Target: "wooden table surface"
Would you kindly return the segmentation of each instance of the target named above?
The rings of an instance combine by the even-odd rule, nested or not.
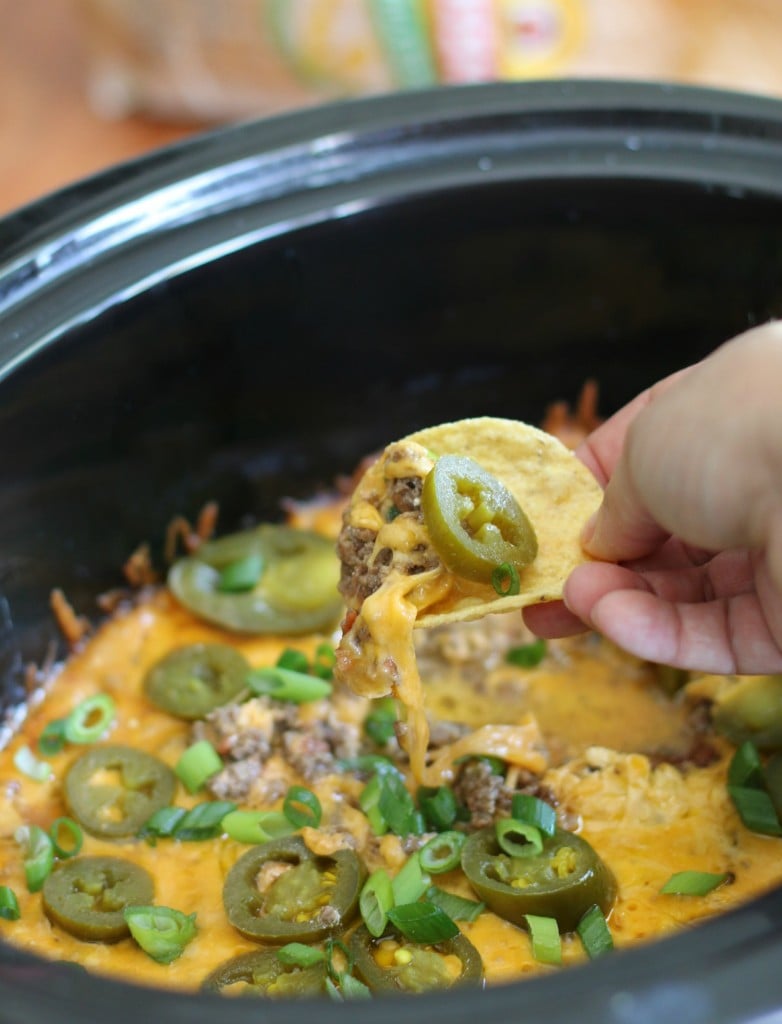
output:
[[[96,171],[187,135],[200,126],[164,124],[140,117],[112,121],[101,118],[90,109],[84,87],[84,54],[79,29],[67,0],[0,0],[0,216],[24,203]]]
[[[92,110],[86,96],[85,46],[71,0],[0,0],[0,215],[88,174],[209,127],[204,124],[173,124],[139,116],[107,121]],[[626,0],[588,0],[586,7],[594,18],[602,10],[605,45],[584,67],[584,74],[626,75],[628,67],[647,77],[650,66],[654,77],[732,87],[782,96],[782,0],[636,0],[628,7]],[[623,48],[616,45],[619,32],[626,32]]]

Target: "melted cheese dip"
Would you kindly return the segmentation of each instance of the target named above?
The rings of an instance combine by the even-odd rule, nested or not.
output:
[[[534,771],[556,804],[559,824],[584,836],[609,866],[618,884],[618,896],[608,921],[617,948],[680,930],[766,891],[782,879],[780,840],[749,833],[741,824],[725,790],[726,763],[733,749],[709,735],[713,760],[702,768],[687,757],[698,742],[685,695],[671,701],[656,684],[654,668],[630,660],[593,636],[552,644],[536,668],[513,667],[502,656],[509,646],[525,640],[518,614],[424,633],[418,637],[418,658],[433,735],[442,720],[468,730],[511,730],[524,752],[508,770],[511,789],[520,771]],[[75,961],[91,971],[143,984],[183,990],[196,990],[210,971],[229,958],[259,947],[234,930],[223,911],[222,888],[228,870],[248,847],[225,836],[202,842],[159,841],[153,846],[137,839],[110,842],[85,835],[83,855],[106,854],[127,858],[146,868],[155,881],[155,903],[197,915],[198,934],[173,964],[156,964],[129,938],[113,945],[81,941],[50,923],[42,909],[41,894],[27,892],[20,847],[13,834],[20,825],[36,824],[46,829],[65,812],[61,786],[67,767],[85,748],[70,745],[49,759],[53,777],[41,784],[18,773],[13,757],[24,744],[34,749],[46,723],[66,715],[83,699],[97,693],[109,693],[116,703],[116,720],[102,742],[126,744],[150,752],[172,767],[192,739],[191,726],[155,708],[144,695],[142,684],[147,670],[167,652],[198,641],[236,645],[255,667],[273,664],[283,649],[294,646],[311,656],[318,644],[332,637],[241,639],[199,622],[163,589],[105,624],[60,670],[0,758],[0,884],[12,887],[20,902],[21,919],[0,922],[3,940],[46,958]],[[277,756],[270,758],[241,806],[279,808],[284,789],[297,782],[315,791],[325,811],[320,829],[303,829],[304,841],[319,854],[352,844],[371,871],[384,866],[393,876],[408,857],[401,840],[392,835],[374,836],[357,800],[365,783],[352,775],[326,774],[312,781],[303,778],[292,764]],[[559,970],[534,961],[527,932],[487,912],[461,928],[482,955],[487,984],[509,982],[534,972]],[[733,880],[704,897],[663,896],[659,889],[672,873],[689,869],[731,873]],[[336,717],[359,736],[370,702],[336,687],[333,697],[300,713]],[[436,877],[436,884],[469,898],[476,898],[460,870]],[[585,959],[578,937],[563,936],[564,964]],[[187,807],[210,797],[205,792],[190,796],[180,785],[174,802]],[[440,748],[439,757],[454,758],[464,737]]]

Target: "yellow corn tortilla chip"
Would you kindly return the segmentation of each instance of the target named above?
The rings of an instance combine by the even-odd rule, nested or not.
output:
[[[500,480],[515,497],[531,521],[538,539],[538,553],[535,561],[520,573],[520,591],[517,595],[499,596],[491,585],[459,580],[443,599],[421,609],[414,624],[418,628],[474,619],[496,612],[507,612],[533,604],[560,599],[566,578],[576,565],[589,560],[580,543],[581,530],[587,519],[600,505],[603,491],[587,467],[557,438],[535,427],[519,421],[489,417],[478,417],[442,424],[413,433],[402,440],[416,442],[436,455],[455,454],[468,456]],[[370,469],[356,488],[360,496],[368,488],[377,489],[377,478]]]

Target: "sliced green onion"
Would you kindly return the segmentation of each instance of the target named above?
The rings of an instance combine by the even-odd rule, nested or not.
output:
[[[13,757],[13,762],[15,766],[22,774],[35,781],[40,782],[47,781],[52,775],[52,770],[51,765],[44,761],[38,760],[30,748],[26,745],[18,748]]]
[[[236,804],[226,801],[207,801],[196,805],[187,811],[177,823],[173,833],[175,839],[181,841],[202,841],[207,839],[214,838],[224,832],[222,823],[226,816],[236,810]]]
[[[123,912],[132,936],[145,953],[158,963],[169,963],[178,958],[197,933],[196,914],[187,915],[180,911],[169,907],[145,906],[127,906]]]
[[[459,934],[459,928],[455,923],[441,908],[430,902],[422,901],[397,906],[388,911],[388,917],[403,936],[413,942],[432,944],[447,940]]]
[[[525,918],[530,932],[533,956],[541,963],[560,964],[562,959],[561,939],[557,922],[555,918],[527,914]]]
[[[736,809],[743,823],[749,830],[763,834],[777,836],[782,835],[782,829],[771,798],[765,790],[728,785],[727,790]]]
[[[449,787],[441,786],[436,788],[428,787],[419,787],[417,794],[417,800],[427,825],[439,831],[449,828],[457,818],[457,803],[455,795]]]
[[[362,982],[349,973],[343,971],[335,982],[330,976],[326,978],[325,986],[327,993],[332,1000],[338,1002],[355,999],[372,999],[372,994],[369,988]]]
[[[253,589],[260,580],[263,570],[263,561],[260,555],[256,553],[252,553],[225,566],[220,573],[217,583],[217,590],[224,593],[242,593]]]
[[[491,773],[499,776],[504,777],[506,773],[506,762],[496,756],[490,755],[465,754],[461,756],[454,761],[455,766],[474,761],[485,763],[490,769]]]
[[[137,833],[138,837],[153,841],[159,838],[172,838],[182,841],[198,841],[213,838],[225,831],[223,822],[232,812],[236,811],[236,804],[228,801],[206,801],[188,809],[175,806],[164,807],[153,813]]]
[[[391,522],[400,514],[400,510],[398,508],[395,504],[391,504],[385,513],[385,517],[387,522]]]
[[[13,836],[22,848],[24,868],[28,891],[35,892],[40,890],[44,882],[51,872],[54,862],[54,847],[50,837],[43,829],[36,825],[18,827]]]
[[[320,824],[322,816],[322,809],[317,796],[307,788],[300,786],[291,786],[284,799],[283,806],[283,811],[289,822],[296,828],[301,828],[307,826],[317,828]]]
[[[375,937],[380,937],[385,930],[388,920],[388,911],[394,906],[394,896],[391,879],[385,870],[379,869],[369,876],[363,887],[360,895],[359,904],[361,915],[368,930]]]
[[[84,836],[81,827],[69,817],[59,817],[50,825],[49,836],[53,845],[55,855],[61,859],[67,859],[77,855],[81,850],[84,840]]]
[[[253,670],[247,677],[248,686],[255,695],[268,696],[278,700],[296,703],[305,703],[320,700],[330,695],[332,688],[331,684],[325,680],[301,672],[279,667],[267,667]]]
[[[496,567],[493,571],[491,577],[491,582],[497,594],[501,596],[514,596],[520,593],[520,581],[518,572],[515,566],[506,562]]]
[[[512,818],[501,819],[496,822],[496,834],[498,843],[503,851],[511,857],[525,857],[534,856],[542,852],[543,842],[540,829],[535,826]]]
[[[175,773],[190,793],[194,793],[203,787],[207,780],[223,768],[223,762],[213,745],[207,740],[200,740],[188,747],[180,757],[174,768]]]
[[[333,646],[326,642],[322,642],[316,648],[312,665],[310,670],[314,674],[325,680],[330,680],[333,676],[334,669],[336,665],[336,653]]]
[[[367,754],[349,758],[340,759],[337,763],[337,767],[341,772],[357,774],[363,776],[370,776],[376,773],[381,774],[388,771],[399,772],[394,764],[388,757],[378,754]]]
[[[447,831],[441,833],[430,840],[419,850],[419,857],[421,868],[433,874],[438,874],[453,870],[460,864],[461,854],[466,838],[465,834],[455,831]]]
[[[239,842],[249,844],[259,844],[290,834],[294,831],[294,827],[284,813],[280,811],[233,810],[222,819],[221,827],[231,838]]]
[[[9,886],[2,885],[0,888],[0,918],[11,921],[18,920],[21,915],[18,900],[13,890]]]
[[[381,790],[381,776],[377,773],[370,780],[359,795],[359,806],[366,816],[374,835],[381,836],[388,832],[389,827],[378,806]]]
[[[512,818],[518,821],[535,826],[548,837],[554,836],[556,829],[556,813],[553,807],[544,801],[531,795],[520,793],[514,793],[512,799]]]
[[[380,775],[380,794],[377,807],[393,833],[403,838],[411,834],[420,835],[424,830],[423,816],[417,809],[401,775],[397,772],[385,772]]]
[[[112,697],[104,693],[99,693],[80,702],[70,713],[65,720],[63,730],[65,741],[76,744],[89,744],[94,743],[101,739],[113,722],[116,710],[115,703]]]
[[[171,806],[161,808],[152,814],[137,833],[138,837],[152,841],[152,846],[157,838],[168,838],[173,836],[177,826],[187,813],[185,808]]]
[[[42,732],[38,740],[38,748],[44,756],[52,756],[60,752],[66,743],[64,730],[66,719],[60,718],[47,723]]]
[[[381,698],[373,702],[372,709],[364,720],[363,726],[366,733],[377,745],[382,747],[395,736],[395,725],[398,717],[396,703],[393,698]]]
[[[354,964],[354,959],[352,954],[348,947],[341,941],[335,938],[328,938],[325,943],[326,963],[329,975],[333,981],[340,982],[344,974],[352,972]],[[335,954],[339,954],[344,960],[345,965],[344,969],[338,968]]]
[[[276,661],[276,667],[305,674],[309,672],[309,661],[307,657],[303,652],[293,648],[285,648]]]
[[[765,784],[763,770],[759,752],[757,747],[750,739],[742,743],[733,754],[728,769],[727,781],[729,786],[744,788],[765,789]]]
[[[507,663],[526,668],[536,667],[545,657],[547,650],[547,641],[541,637],[532,642],[527,644],[512,647],[506,652],[505,659]]]
[[[730,878],[729,873],[712,873],[692,870],[688,870],[673,874],[659,891],[665,894],[695,896],[705,896]]]
[[[485,903],[464,898],[435,886],[431,886],[425,891],[427,900],[442,909],[452,920],[457,921],[461,920],[470,922],[475,920],[485,909]]]
[[[372,995],[371,990],[362,982],[351,974],[343,973],[340,978],[339,989],[343,997],[349,1000],[356,999],[371,999]]]
[[[418,854],[412,854],[392,880],[392,888],[394,904],[399,905],[417,902],[432,882],[430,876],[424,872]]]
[[[326,960],[326,955],[322,950],[297,942],[291,942],[279,948],[277,952],[277,957],[282,964],[305,968]]]
[[[613,949],[613,940],[604,915],[600,907],[595,904],[586,911],[579,921],[576,929],[585,951],[590,959],[594,959],[605,954]]]

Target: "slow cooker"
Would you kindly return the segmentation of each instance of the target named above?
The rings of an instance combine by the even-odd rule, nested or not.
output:
[[[339,104],[213,131],[114,168],[20,210],[0,222],[0,668],[3,706],[10,723],[23,700],[26,667],[64,654],[49,608],[49,591],[60,586],[80,614],[97,617],[96,595],[121,583],[120,566],[141,539],[160,547],[166,523],[176,514],[194,515],[207,499],[219,501],[221,533],[254,519],[279,518],[282,499],[311,497],[387,441],[422,426],[479,413],[539,421],[552,399],[574,400],[588,377],[599,381],[601,411],[607,414],[663,374],[701,357],[729,336],[782,313],[782,103],[754,96],[653,84],[565,81],[446,88]],[[0,1022],[39,1022],[253,1022],[396,1020],[451,1024],[476,1020],[595,1024],[730,1024],[782,1020],[782,891],[775,891],[742,909],[656,944],[644,944],[592,964],[487,991],[311,1006],[175,994],[107,980],[0,945]]]

